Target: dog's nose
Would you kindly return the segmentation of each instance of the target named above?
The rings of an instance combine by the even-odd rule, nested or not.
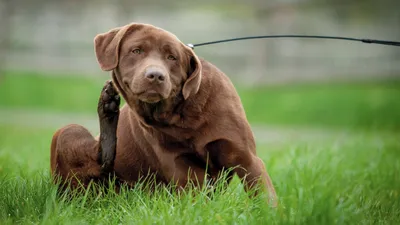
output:
[[[154,82],[156,81],[160,83],[161,83],[165,80],[165,76],[162,72],[157,70],[156,70],[151,69],[147,70],[145,74],[145,78],[149,80],[150,82]]]

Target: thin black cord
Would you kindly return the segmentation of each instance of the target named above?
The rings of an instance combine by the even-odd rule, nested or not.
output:
[[[341,40],[354,41],[371,44],[378,44],[396,46],[400,46],[400,42],[396,41],[388,41],[382,40],[368,39],[350,38],[348,37],[330,36],[306,35],[266,35],[264,36],[253,36],[243,37],[228,39],[214,41],[201,43],[197,44],[188,44],[188,46],[192,48],[202,46],[215,44],[219,43],[237,41],[242,40],[257,39],[278,38],[299,38],[318,39],[330,39]]]

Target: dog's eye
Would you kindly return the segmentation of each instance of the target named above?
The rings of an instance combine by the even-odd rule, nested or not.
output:
[[[166,58],[169,60],[177,60],[177,58],[175,56],[171,55],[170,55]]]
[[[132,53],[137,54],[141,54],[142,52],[142,50],[140,49],[136,49],[132,50]]]

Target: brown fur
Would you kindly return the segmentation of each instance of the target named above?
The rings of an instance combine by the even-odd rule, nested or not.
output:
[[[149,174],[157,174],[156,178],[159,183],[174,182],[183,187],[190,181],[194,181],[198,185],[203,185],[205,174],[214,179],[225,168],[234,168],[234,172],[243,179],[246,189],[251,188],[259,181],[268,192],[272,203],[276,205],[276,196],[274,188],[262,161],[256,154],[255,141],[239,97],[229,78],[209,62],[199,59],[192,50],[179,41],[175,36],[161,29],[146,24],[130,24],[95,37],[95,52],[102,70],[112,71],[112,81],[127,103],[120,111],[117,132],[117,140],[114,172],[118,179],[132,185],[142,176]],[[64,180],[72,178],[73,183],[79,182],[86,183],[101,176],[101,168],[99,161],[100,142],[94,139],[85,128],[77,125],[71,125],[60,129],[55,133],[51,147],[51,168],[53,175],[57,175]],[[158,75],[162,76],[162,80],[157,80]]]

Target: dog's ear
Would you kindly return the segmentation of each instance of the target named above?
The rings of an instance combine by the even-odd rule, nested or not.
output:
[[[117,67],[119,59],[119,50],[121,41],[124,36],[128,30],[131,30],[140,25],[138,24],[130,24],[123,27],[116,28],[102,34],[98,34],[94,39],[95,53],[99,64],[102,70],[107,71],[113,70]]]
[[[184,99],[190,98],[188,97],[197,93],[200,87],[202,76],[202,66],[199,59],[195,54],[191,48],[185,46],[189,52],[189,58],[188,73],[188,77],[183,86],[182,92],[183,94]]]

